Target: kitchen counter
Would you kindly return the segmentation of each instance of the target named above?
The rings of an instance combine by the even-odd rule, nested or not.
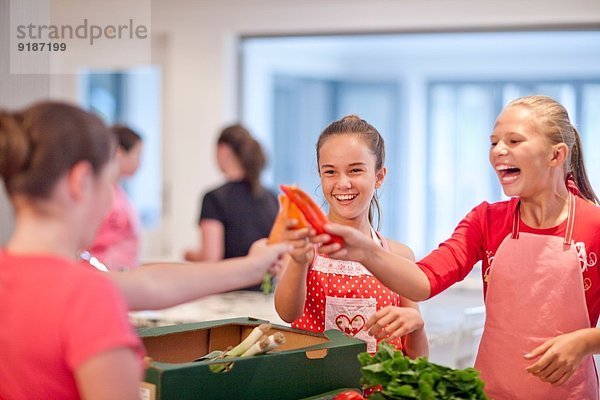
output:
[[[479,340],[478,333],[483,325],[481,288],[461,288],[449,288],[443,293],[420,304],[421,311],[425,320],[427,333],[430,344],[430,360],[450,366],[466,366],[472,362]],[[163,310],[134,312],[130,313],[130,319],[135,326],[161,326],[181,323],[207,321],[239,317],[253,317],[269,321],[273,323],[288,326],[278,315],[275,310],[273,294],[265,295],[261,292],[243,291],[237,291],[208,296],[198,300]]]
[[[252,317],[267,320],[273,323],[290,326],[280,318],[275,310],[273,294],[267,295],[260,292],[248,291],[236,291],[208,296],[201,299],[159,311],[143,311],[130,313],[130,318],[135,326],[159,326],[190,322],[197,322],[224,319],[238,317]]]

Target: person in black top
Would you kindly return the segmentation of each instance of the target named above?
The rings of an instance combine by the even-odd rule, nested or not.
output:
[[[278,211],[277,195],[260,184],[260,174],[266,163],[266,158],[260,145],[251,135],[247,129],[238,124],[224,128],[217,141],[217,164],[228,181],[223,185],[208,192],[203,196],[199,221],[201,241],[199,250],[187,250],[184,256],[187,261],[213,261],[246,255],[252,243],[256,240],[268,236]],[[245,288],[249,290],[260,290],[260,285]]]

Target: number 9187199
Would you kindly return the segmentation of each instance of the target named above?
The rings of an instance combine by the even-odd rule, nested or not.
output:
[[[66,43],[52,42],[21,42],[17,44],[18,51],[38,52],[39,51],[66,51],[67,47]]]

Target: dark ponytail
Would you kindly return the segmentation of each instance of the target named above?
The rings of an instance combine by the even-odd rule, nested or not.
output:
[[[266,157],[258,141],[255,140],[247,129],[240,124],[236,124],[228,127],[223,130],[220,135],[217,142],[219,144],[224,144],[230,147],[240,162],[244,171],[244,181],[248,183],[252,193],[256,195],[261,192],[260,175],[266,164]]]

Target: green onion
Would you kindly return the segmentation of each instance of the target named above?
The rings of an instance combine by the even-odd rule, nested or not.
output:
[[[240,357],[246,357],[255,355],[259,354],[263,354],[274,349],[280,345],[284,344],[286,341],[285,336],[280,332],[276,332],[275,334],[268,336],[263,337],[261,340],[255,343],[245,352]]]
[[[253,330],[242,342],[232,349],[226,352],[225,357],[236,357],[240,356],[245,352],[253,345],[261,339],[271,328],[271,324],[262,324],[253,329]]]

